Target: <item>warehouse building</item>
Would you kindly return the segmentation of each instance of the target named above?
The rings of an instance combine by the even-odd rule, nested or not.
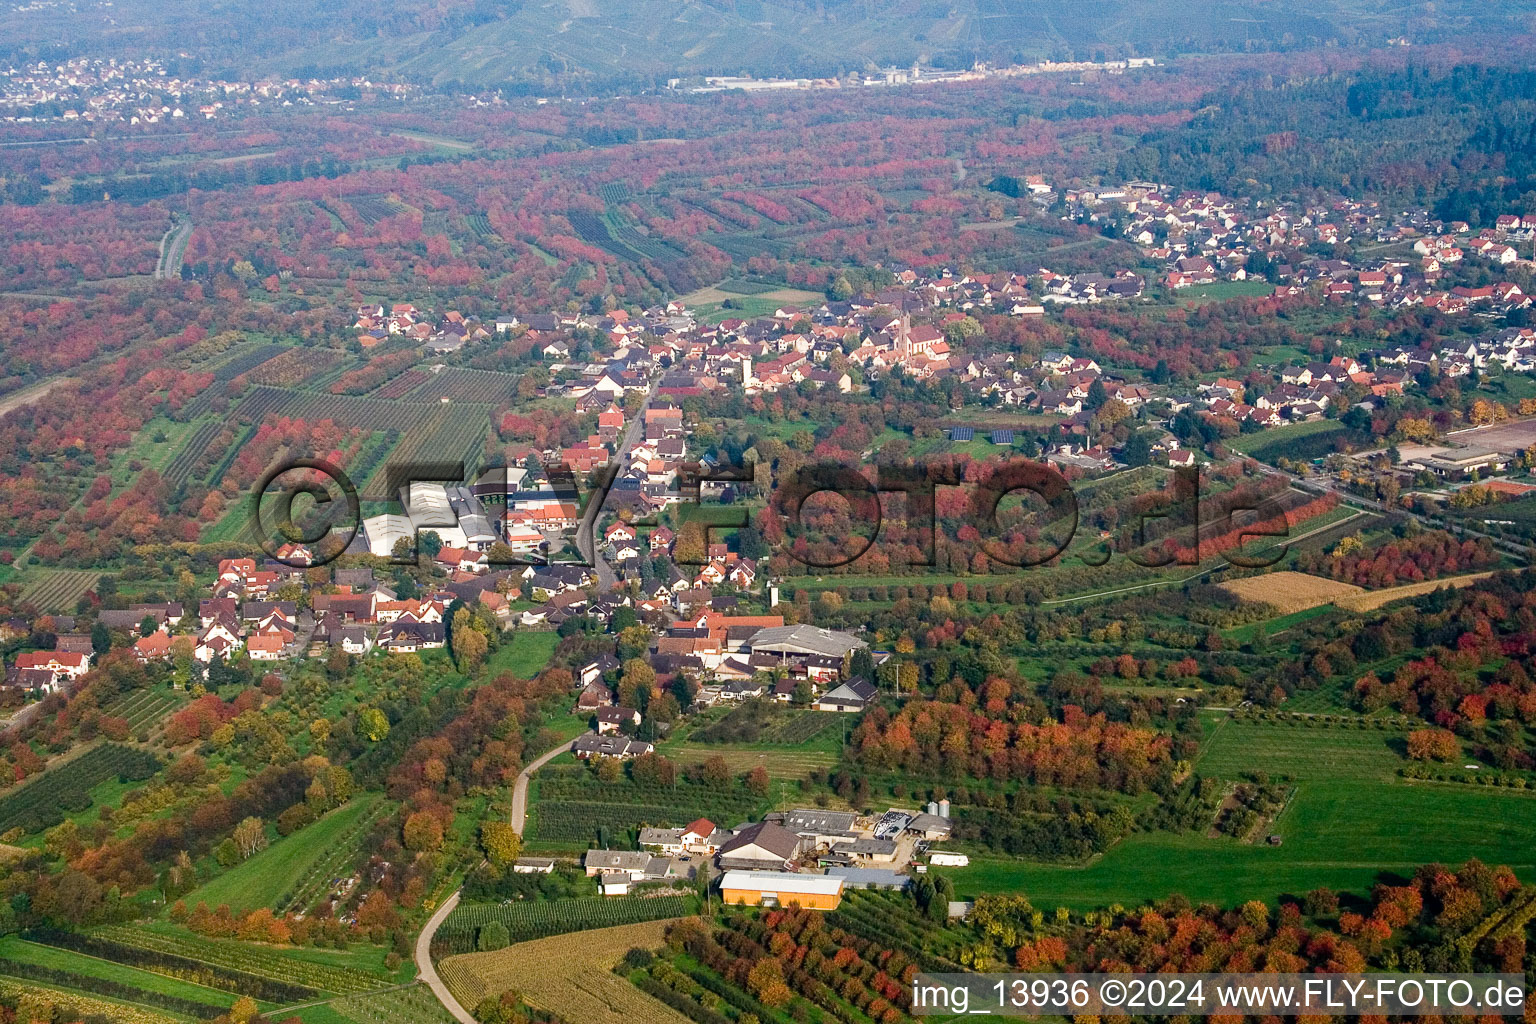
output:
[[[720,883],[723,901],[728,904],[758,906],[797,906],[808,909],[835,910],[840,903],[844,883],[842,878],[825,875],[800,874],[785,872],[767,872],[740,870],[730,870],[723,875]]]

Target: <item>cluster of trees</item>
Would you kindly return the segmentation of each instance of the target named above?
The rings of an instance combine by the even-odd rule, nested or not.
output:
[[[1365,902],[1346,902],[1328,889],[1314,889],[1301,898],[1283,898],[1276,910],[1257,899],[1236,908],[1194,907],[1180,895],[1128,911],[1091,912],[1084,924],[1052,925],[1026,904],[991,907],[1009,897],[979,899],[975,916],[982,931],[1014,948],[1012,960],[1020,970],[1101,970],[1115,972],[1250,971],[1347,973],[1380,970],[1412,973],[1474,970],[1523,971],[1526,944],[1523,929],[1492,928],[1523,890],[1512,870],[1470,861],[1456,869],[1434,864],[1419,868],[1404,885],[1379,884]]]
[[[1030,714],[1026,703],[1016,711],[1010,700],[1012,688],[1005,679],[990,679],[970,705],[911,699],[894,716],[875,708],[862,719],[850,740],[858,764],[873,772],[897,771],[931,778],[955,777],[959,766],[965,766],[961,774],[979,779],[1022,780],[1067,788],[1106,788],[1126,792],[1144,791],[1154,779],[1173,770],[1173,743],[1168,735],[1107,720],[1103,714],[1088,715],[1076,706],[1066,705],[1059,715]]]
[[[1355,539],[1353,544],[1342,543],[1330,553],[1313,552],[1298,559],[1297,568],[1301,571],[1324,575],[1368,588],[1382,588],[1486,569],[1497,564],[1500,556],[1487,538],[1458,539],[1445,531],[1432,530],[1401,540],[1392,540],[1373,548],[1367,548]]]
[[[172,223],[168,211],[157,203],[143,206],[115,206],[99,203],[88,206],[48,207],[0,204],[0,236],[6,240],[0,247],[0,271],[15,290],[74,286],[78,283],[154,272],[160,238]]]
[[[910,1006],[909,984],[919,965],[906,955],[829,924],[824,914],[795,909],[772,911],[756,919],[734,914],[715,929],[702,919],[685,919],[668,929],[667,946],[686,953],[728,983],[718,994],[736,1004],[737,1010],[767,1020],[798,995],[838,1021],[860,1020],[849,1012],[850,1006],[868,1020],[888,1024],[902,1020]]]

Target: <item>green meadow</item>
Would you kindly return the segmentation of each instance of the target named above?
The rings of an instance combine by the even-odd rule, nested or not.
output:
[[[1258,897],[1269,900],[1321,886],[1363,894],[1385,874],[1407,874],[1427,862],[1456,863],[1473,856],[1491,864],[1509,864],[1526,880],[1536,879],[1536,793],[1453,784],[1411,782],[1399,778],[1401,732],[1395,731],[1223,720],[1212,731],[1195,769],[1232,782],[1257,771],[1294,789],[1288,805],[1263,832],[1281,836],[1281,845],[1251,844],[1194,833],[1135,833],[1087,865],[1044,864],[976,856],[969,867],[950,872],[963,897],[988,892],[1022,892],[1039,906],[1086,908],[1114,903],[1130,905],[1180,892],[1196,902],[1234,903]]]

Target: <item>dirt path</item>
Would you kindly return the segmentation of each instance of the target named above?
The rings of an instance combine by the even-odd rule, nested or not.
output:
[[[63,376],[50,379],[0,398],[0,416],[38,401],[59,386],[71,379]]]
[[[430,947],[436,932],[459,903],[460,893],[456,890],[434,913],[416,939],[414,950],[414,960],[418,969],[419,980],[427,984],[444,1008],[461,1024],[478,1024],[474,1017],[462,1007],[441,979],[431,960]],[[574,739],[547,751],[524,768],[519,774],[513,788],[511,825],[521,835],[525,822],[528,785],[532,774],[549,761],[570,749]]]
[[[418,968],[419,980],[425,982],[445,1009],[461,1024],[478,1024],[475,1018],[459,1004],[451,992],[441,979],[431,960],[430,953],[431,942],[437,930],[459,903],[460,896],[456,890],[434,913],[416,940],[414,958]]]
[[[514,830],[521,836],[525,827],[527,804],[527,795],[532,774],[559,755],[569,750],[574,743],[573,739],[541,755],[522,770],[515,781],[513,789],[510,822]]]

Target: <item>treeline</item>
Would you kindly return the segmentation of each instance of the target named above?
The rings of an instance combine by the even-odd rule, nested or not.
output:
[[[1133,815],[1122,807],[1104,809],[1072,802],[1060,801],[1069,805],[1056,813],[1036,813],[978,807],[959,807],[954,812],[954,839],[977,844],[1010,856],[1042,861],[1082,861],[1107,849],[1130,831],[1134,823]]]
[[[225,1013],[225,1007],[155,992],[124,983],[54,968],[4,958],[0,958],[0,975],[55,986],[159,1008],[204,1021]]]
[[[1428,531],[1413,537],[1390,541],[1376,548],[1352,547],[1347,550],[1336,549],[1333,553],[1314,552],[1303,556],[1296,565],[1300,571],[1324,575],[1360,586],[1374,588],[1417,582],[1490,568],[1498,563],[1499,555],[1488,538],[1471,538],[1460,540],[1443,531]]]
[[[155,951],[103,938],[54,929],[41,929],[27,933],[24,937],[30,941],[70,950],[97,958],[144,969],[201,985],[251,996],[264,1001],[285,1004],[318,998],[322,993],[316,989],[210,964],[194,959]]]
[[[205,164],[190,172],[168,172],[137,175],[114,175],[71,184],[67,200],[75,205],[97,202],[106,197],[121,203],[144,203],[194,191],[213,191],[233,185],[270,185],[316,178],[334,179],[357,170],[357,166],[328,155],[322,160],[287,163],[253,161],[223,165]]]

